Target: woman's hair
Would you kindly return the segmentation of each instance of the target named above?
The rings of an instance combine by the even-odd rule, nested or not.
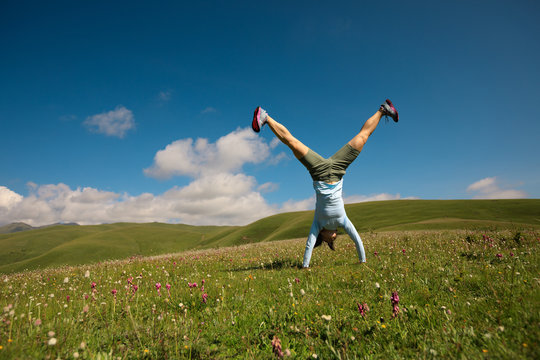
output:
[[[321,245],[323,241],[322,236],[322,230],[321,230],[318,235],[315,243],[314,248],[315,248]]]
[[[323,236],[322,234],[325,229],[322,229],[319,233],[316,240],[314,247],[315,248],[321,245],[324,240],[323,241]],[[331,250],[335,250],[333,242],[334,241],[330,242],[326,241]],[[336,231],[337,233],[337,230]]]

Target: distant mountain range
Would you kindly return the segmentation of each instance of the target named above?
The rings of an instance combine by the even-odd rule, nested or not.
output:
[[[45,228],[53,226],[62,225],[77,226],[80,224],[74,223],[57,223],[38,227],[34,227],[25,223],[21,222],[14,222],[16,223],[7,224],[9,225],[0,226],[0,234],[6,234],[24,231],[39,229]]]

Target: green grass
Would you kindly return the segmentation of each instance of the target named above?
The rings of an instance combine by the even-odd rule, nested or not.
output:
[[[114,259],[120,259],[132,256],[162,254],[191,249],[211,248],[238,245],[256,242],[298,238],[306,237],[312,222],[313,211],[305,211],[275,215],[241,227],[192,226],[154,223],[144,224],[121,223],[95,226],[57,226],[8,234],[0,234],[0,273],[4,273],[55,266],[85,264]],[[503,227],[540,227],[540,199],[527,200],[407,200],[372,202],[346,205],[348,216],[360,232],[391,230],[395,231],[406,230],[460,229],[485,230]]]
[[[512,229],[361,232],[368,256],[368,264],[359,264],[353,242],[343,235],[338,238],[335,253],[324,247],[314,250],[310,270],[299,270],[305,244],[305,239],[265,242],[213,249],[199,250],[146,258],[140,257],[104,263],[3,275],[0,279],[0,358],[36,358],[129,359],[133,358],[174,359],[276,359],[272,343],[273,338],[279,339],[285,358],[314,359],[351,359],[454,358],[537,359],[539,354],[540,324],[540,248],[540,231],[512,225]],[[399,295],[399,313],[394,318],[390,297],[395,290]],[[357,303],[369,305],[369,310],[363,317],[358,310]],[[193,282],[199,283],[196,288],[188,287]],[[155,283],[162,284],[159,294]],[[202,295],[208,296],[205,304]]]

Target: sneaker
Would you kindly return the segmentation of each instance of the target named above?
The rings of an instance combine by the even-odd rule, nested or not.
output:
[[[394,122],[398,122],[399,120],[399,115],[397,110],[389,99],[386,99],[385,103],[382,104],[379,109],[383,115],[384,116],[392,118]]]
[[[260,132],[260,131],[262,127],[266,122],[267,114],[265,110],[260,107],[257,107],[254,112],[253,120],[252,123],[252,127],[255,132]]]

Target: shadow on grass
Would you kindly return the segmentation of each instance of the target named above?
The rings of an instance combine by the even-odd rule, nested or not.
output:
[[[302,262],[295,260],[290,260],[284,259],[286,260],[277,260],[272,262],[271,264],[269,263],[263,265],[259,264],[252,264],[248,266],[238,267],[225,270],[228,271],[239,272],[257,270],[272,270],[295,269],[297,270],[302,269]]]

